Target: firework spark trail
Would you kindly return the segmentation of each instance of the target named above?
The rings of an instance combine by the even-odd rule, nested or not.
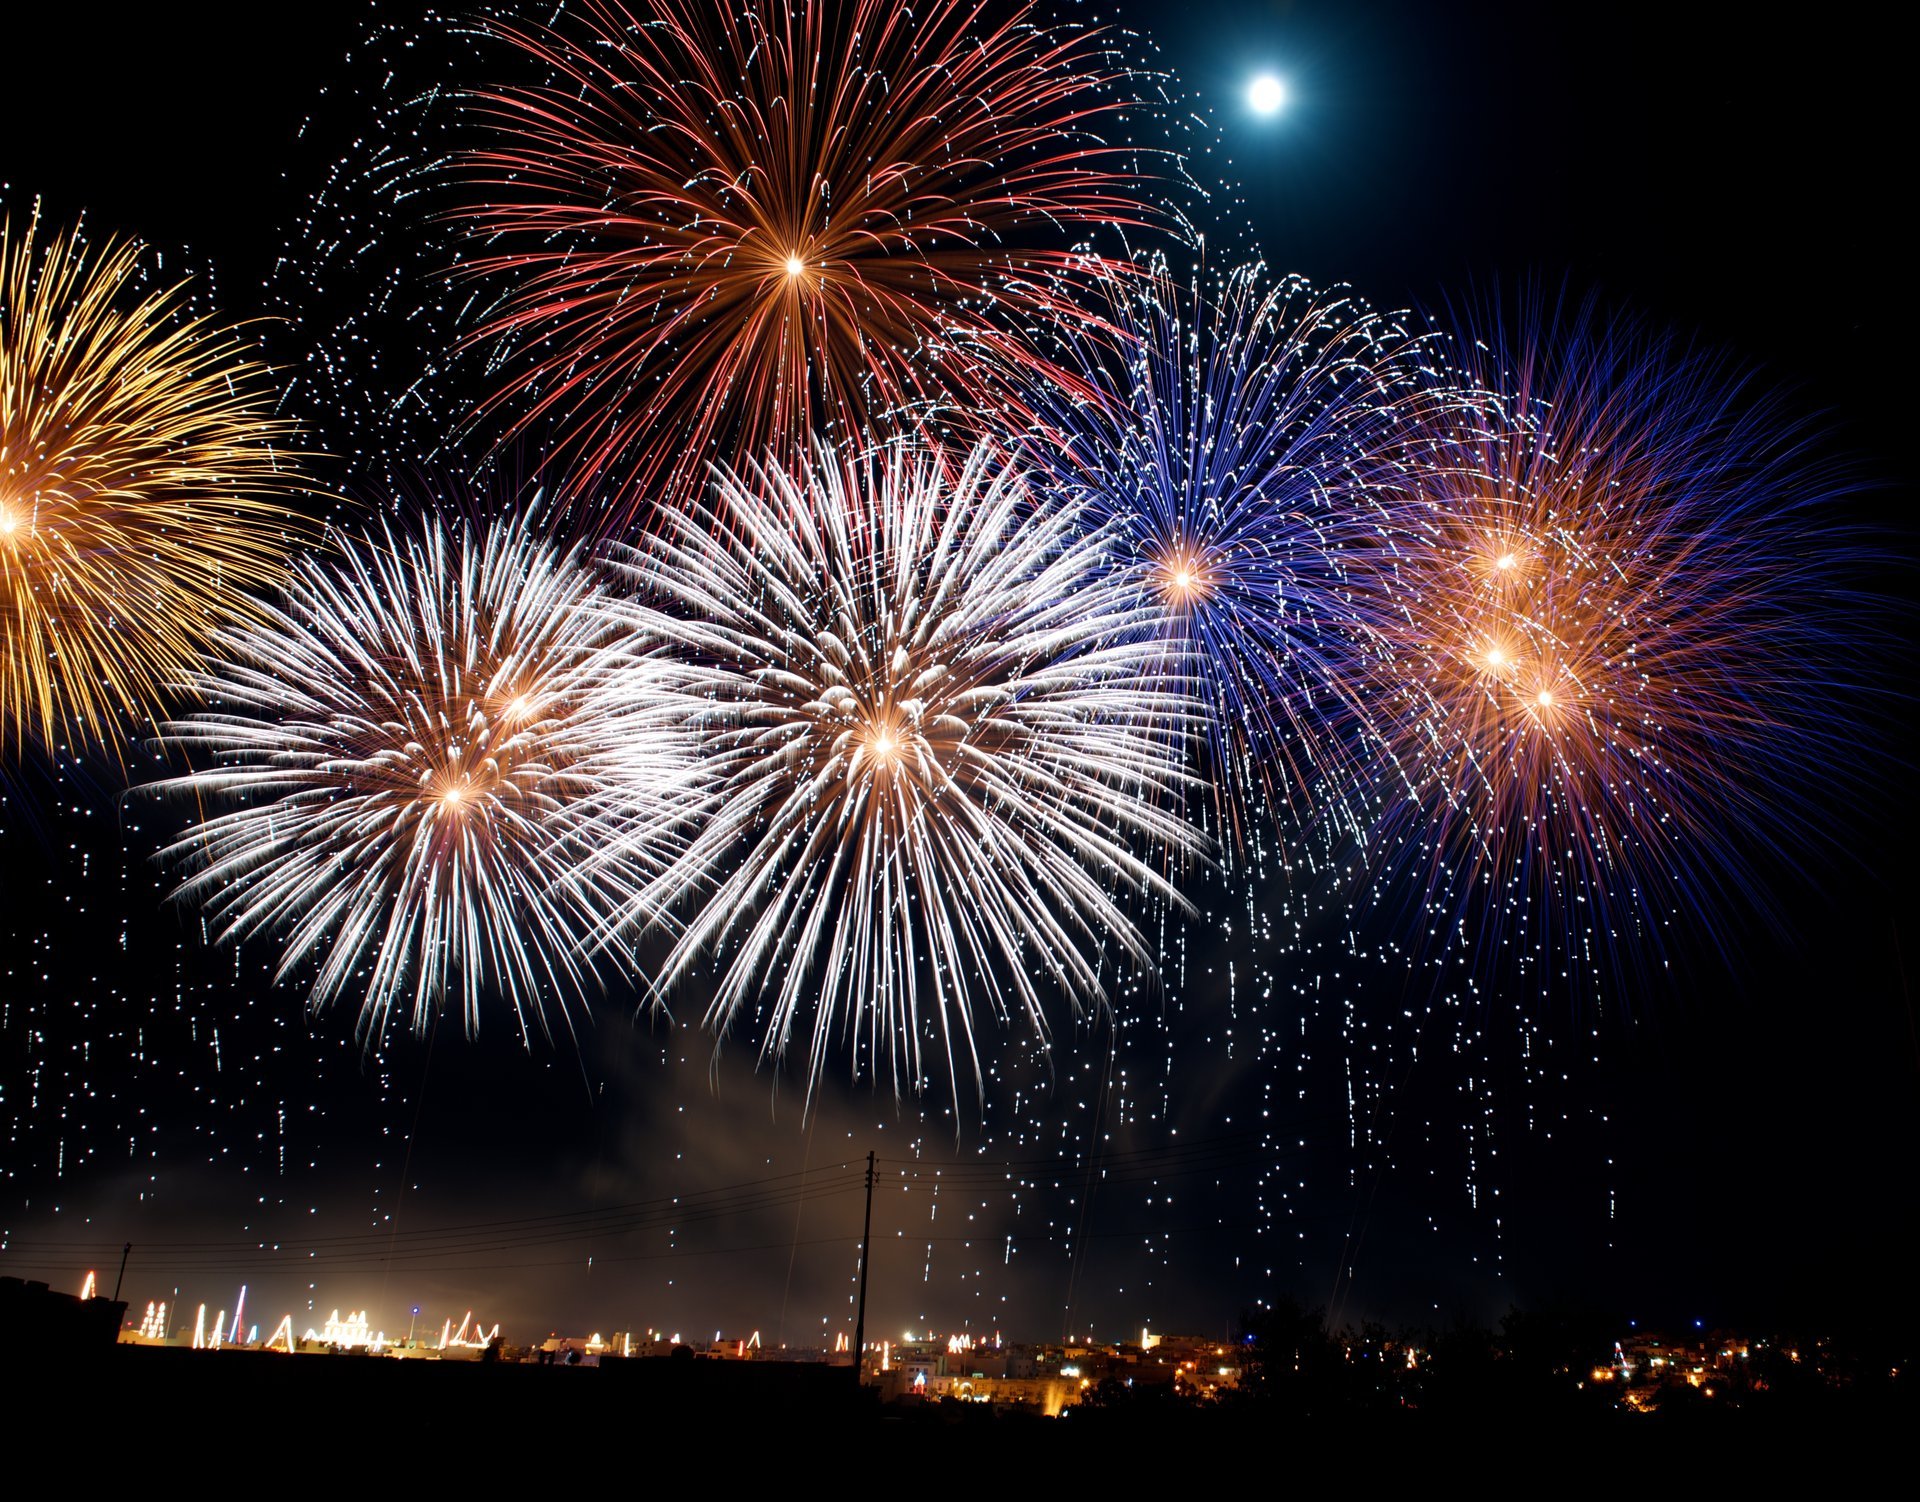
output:
[[[1022,426],[1033,435],[1023,452],[1043,487],[1073,498],[1113,528],[1119,570],[1151,610],[1150,627],[1206,705],[1203,749],[1211,787],[1234,848],[1256,839],[1269,809],[1303,824],[1317,809],[1331,832],[1350,836],[1356,818],[1345,802],[1363,779],[1355,750],[1338,739],[1369,625],[1361,611],[1377,597],[1363,582],[1388,557],[1397,491],[1392,456],[1415,408],[1450,397],[1417,376],[1427,345],[1343,289],[1319,292],[1297,277],[1268,284],[1261,266],[1240,267],[1211,286],[1182,286],[1157,262],[1149,276],[1107,286],[1097,319],[1065,323],[1055,335],[1073,381],[1028,380],[1021,394]]]
[[[632,473],[625,516],[648,494],[696,489],[710,460],[789,446],[800,464],[815,434],[859,435],[933,394],[977,400],[985,373],[953,348],[957,336],[1018,357],[996,313],[1075,315],[1068,294],[1090,276],[1120,269],[1092,255],[1036,245],[1070,228],[1164,226],[1170,216],[1143,193],[1145,151],[1103,143],[1096,129],[1138,99],[1139,81],[1096,31],[1042,29],[1023,5],[1006,22],[983,27],[977,6],[946,0],[906,9],[887,0],[712,7],[670,0],[636,11],[611,0],[587,0],[550,28],[491,20],[482,29],[549,74],[544,86],[503,85],[472,91],[469,108],[487,143],[455,155],[450,169],[485,196],[452,212],[474,245],[464,272],[505,289],[471,340],[496,352],[504,381],[483,411],[509,415],[516,432],[551,419],[571,486],[605,489],[610,475]]]
[[[1376,609],[1364,705],[1367,736],[1383,747],[1373,861],[1415,871],[1435,933],[1476,950],[1476,965],[1512,944],[1554,969],[1591,972],[1600,960],[1663,955],[1665,930],[1679,915],[1720,916],[1766,904],[1754,857],[1795,864],[1816,840],[1804,770],[1845,764],[1852,721],[1836,711],[1858,686],[1856,544],[1832,503],[1848,484],[1774,398],[1749,391],[1718,361],[1588,310],[1552,321],[1535,308],[1516,334],[1496,327],[1464,341],[1463,377],[1491,391],[1504,408],[1476,419],[1460,409],[1433,424],[1422,463],[1408,467],[1410,530]]]
[[[210,763],[160,787],[225,808],[179,838],[165,856],[193,871],[178,893],[208,912],[231,941],[269,932],[282,938],[281,976],[311,962],[316,1008],[359,993],[361,1033],[377,1040],[400,1005],[423,1032],[451,992],[458,992],[470,1033],[489,995],[509,1001],[522,1036],[547,1026],[545,996],[556,996],[564,1019],[590,977],[583,952],[670,854],[691,763],[682,729],[689,710],[662,666],[611,642],[597,578],[577,553],[565,554],[505,521],[476,536],[432,522],[418,538],[345,542],[338,563],[307,562],[261,625],[226,634],[195,686],[211,707],[164,729],[166,742]],[[618,830],[621,861],[588,859]]]
[[[20,233],[0,218],[0,733],[17,754],[29,740],[52,750],[64,739],[111,747],[119,721],[151,717],[193,668],[217,628],[252,614],[246,592],[282,578],[288,547],[306,531],[287,502],[306,488],[291,465],[292,424],[270,416],[267,372],[230,330],[180,311],[186,285],[144,286],[142,247],[110,240],[91,250],[74,230],[42,236],[36,219]]]
[[[1182,779],[1173,742],[1189,708],[1138,631],[1139,605],[1107,583],[1106,538],[1071,507],[1033,508],[1018,476],[982,444],[957,466],[917,445],[896,442],[859,458],[821,452],[810,472],[722,473],[712,504],[667,518],[662,535],[616,556],[646,593],[627,607],[631,630],[680,652],[710,700],[700,732],[718,797],[663,886],[698,896],[664,968],[667,981],[683,981],[711,955],[720,972],[706,1017],[722,1033],[748,1014],[763,1015],[762,1056],[781,1056],[810,1006],[809,1080],[816,1083],[837,1031],[850,1043],[856,1073],[887,1056],[896,1085],[923,1085],[922,1035],[938,1037],[956,1094],[959,1052],[980,1076],[977,1006],[1004,1022],[1017,1009],[1045,1036],[1049,991],[1098,1005],[1105,967],[1150,966],[1152,957],[1120,899],[1128,889],[1179,901],[1153,854],[1192,855],[1198,837],[1166,808]]]
[[[1434,375],[1434,336],[1414,333],[1343,288],[1317,289],[1299,277],[1271,279],[1258,263],[1183,284],[1157,261],[1146,276],[1105,288],[1095,322],[1065,325],[1041,342],[1074,381],[1013,380],[1024,453],[1045,492],[1078,501],[1112,527],[1115,572],[1150,609],[1146,630],[1191,679],[1205,712],[1194,747],[1210,794],[1194,814],[1218,820],[1230,861],[1185,885],[1198,916],[1166,915],[1161,941],[1162,1014],[1204,1017],[1228,1060],[1245,1058],[1264,1080],[1260,1114],[1273,1167],[1247,1187],[1267,1234],[1303,1212],[1296,1154],[1305,1058],[1321,1041],[1322,975],[1351,968],[1356,957],[1332,954],[1329,919],[1342,897],[1352,844],[1372,819],[1369,754],[1353,705],[1379,592],[1368,581],[1398,557],[1401,448],[1426,430],[1425,408],[1468,399]],[[1355,1130],[1351,1064],[1372,1062],[1348,1035],[1344,1109]],[[1298,1224],[1270,1247],[1290,1262],[1297,1254]],[[1171,1112],[1175,1090],[1169,1045],[1160,1111]]]

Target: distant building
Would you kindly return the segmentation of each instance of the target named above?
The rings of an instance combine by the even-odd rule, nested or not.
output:
[[[126,1309],[125,1302],[98,1297],[83,1298],[51,1289],[47,1283],[0,1276],[0,1339],[15,1349],[65,1350],[88,1346],[111,1346],[118,1338]]]

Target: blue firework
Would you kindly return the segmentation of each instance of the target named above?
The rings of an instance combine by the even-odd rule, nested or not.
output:
[[[1109,285],[1098,316],[1052,335],[1064,379],[1026,382],[1018,395],[1037,486],[1067,493],[1114,529],[1116,566],[1153,605],[1151,628],[1165,644],[1167,671],[1190,675],[1207,712],[1200,749],[1231,844],[1245,846],[1253,800],[1352,828],[1347,792],[1362,783],[1346,733],[1359,649],[1371,637],[1359,613],[1381,599],[1363,580],[1390,555],[1401,488],[1391,481],[1407,404],[1432,401],[1437,386],[1420,375],[1423,341],[1341,288],[1322,292],[1296,276],[1269,284],[1261,266],[1242,267],[1209,285],[1184,286],[1157,262],[1142,276]]]

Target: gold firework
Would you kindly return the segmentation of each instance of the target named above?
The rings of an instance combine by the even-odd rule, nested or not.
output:
[[[42,236],[36,219],[19,235],[0,217],[0,740],[17,755],[26,743],[111,746],[118,723],[146,718],[192,672],[215,629],[252,611],[245,592],[276,583],[301,522],[284,500],[304,487],[288,463],[292,424],[269,415],[267,372],[230,329],[184,310],[184,282],[142,287],[142,246],[109,240],[94,250],[74,230]]]

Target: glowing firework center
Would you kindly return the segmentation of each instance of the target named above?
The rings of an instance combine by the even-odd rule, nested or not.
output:
[[[1152,567],[1153,578],[1166,605],[1175,612],[1183,612],[1204,604],[1216,591],[1218,563],[1211,553],[1192,543],[1176,542],[1164,550],[1155,560]]]

